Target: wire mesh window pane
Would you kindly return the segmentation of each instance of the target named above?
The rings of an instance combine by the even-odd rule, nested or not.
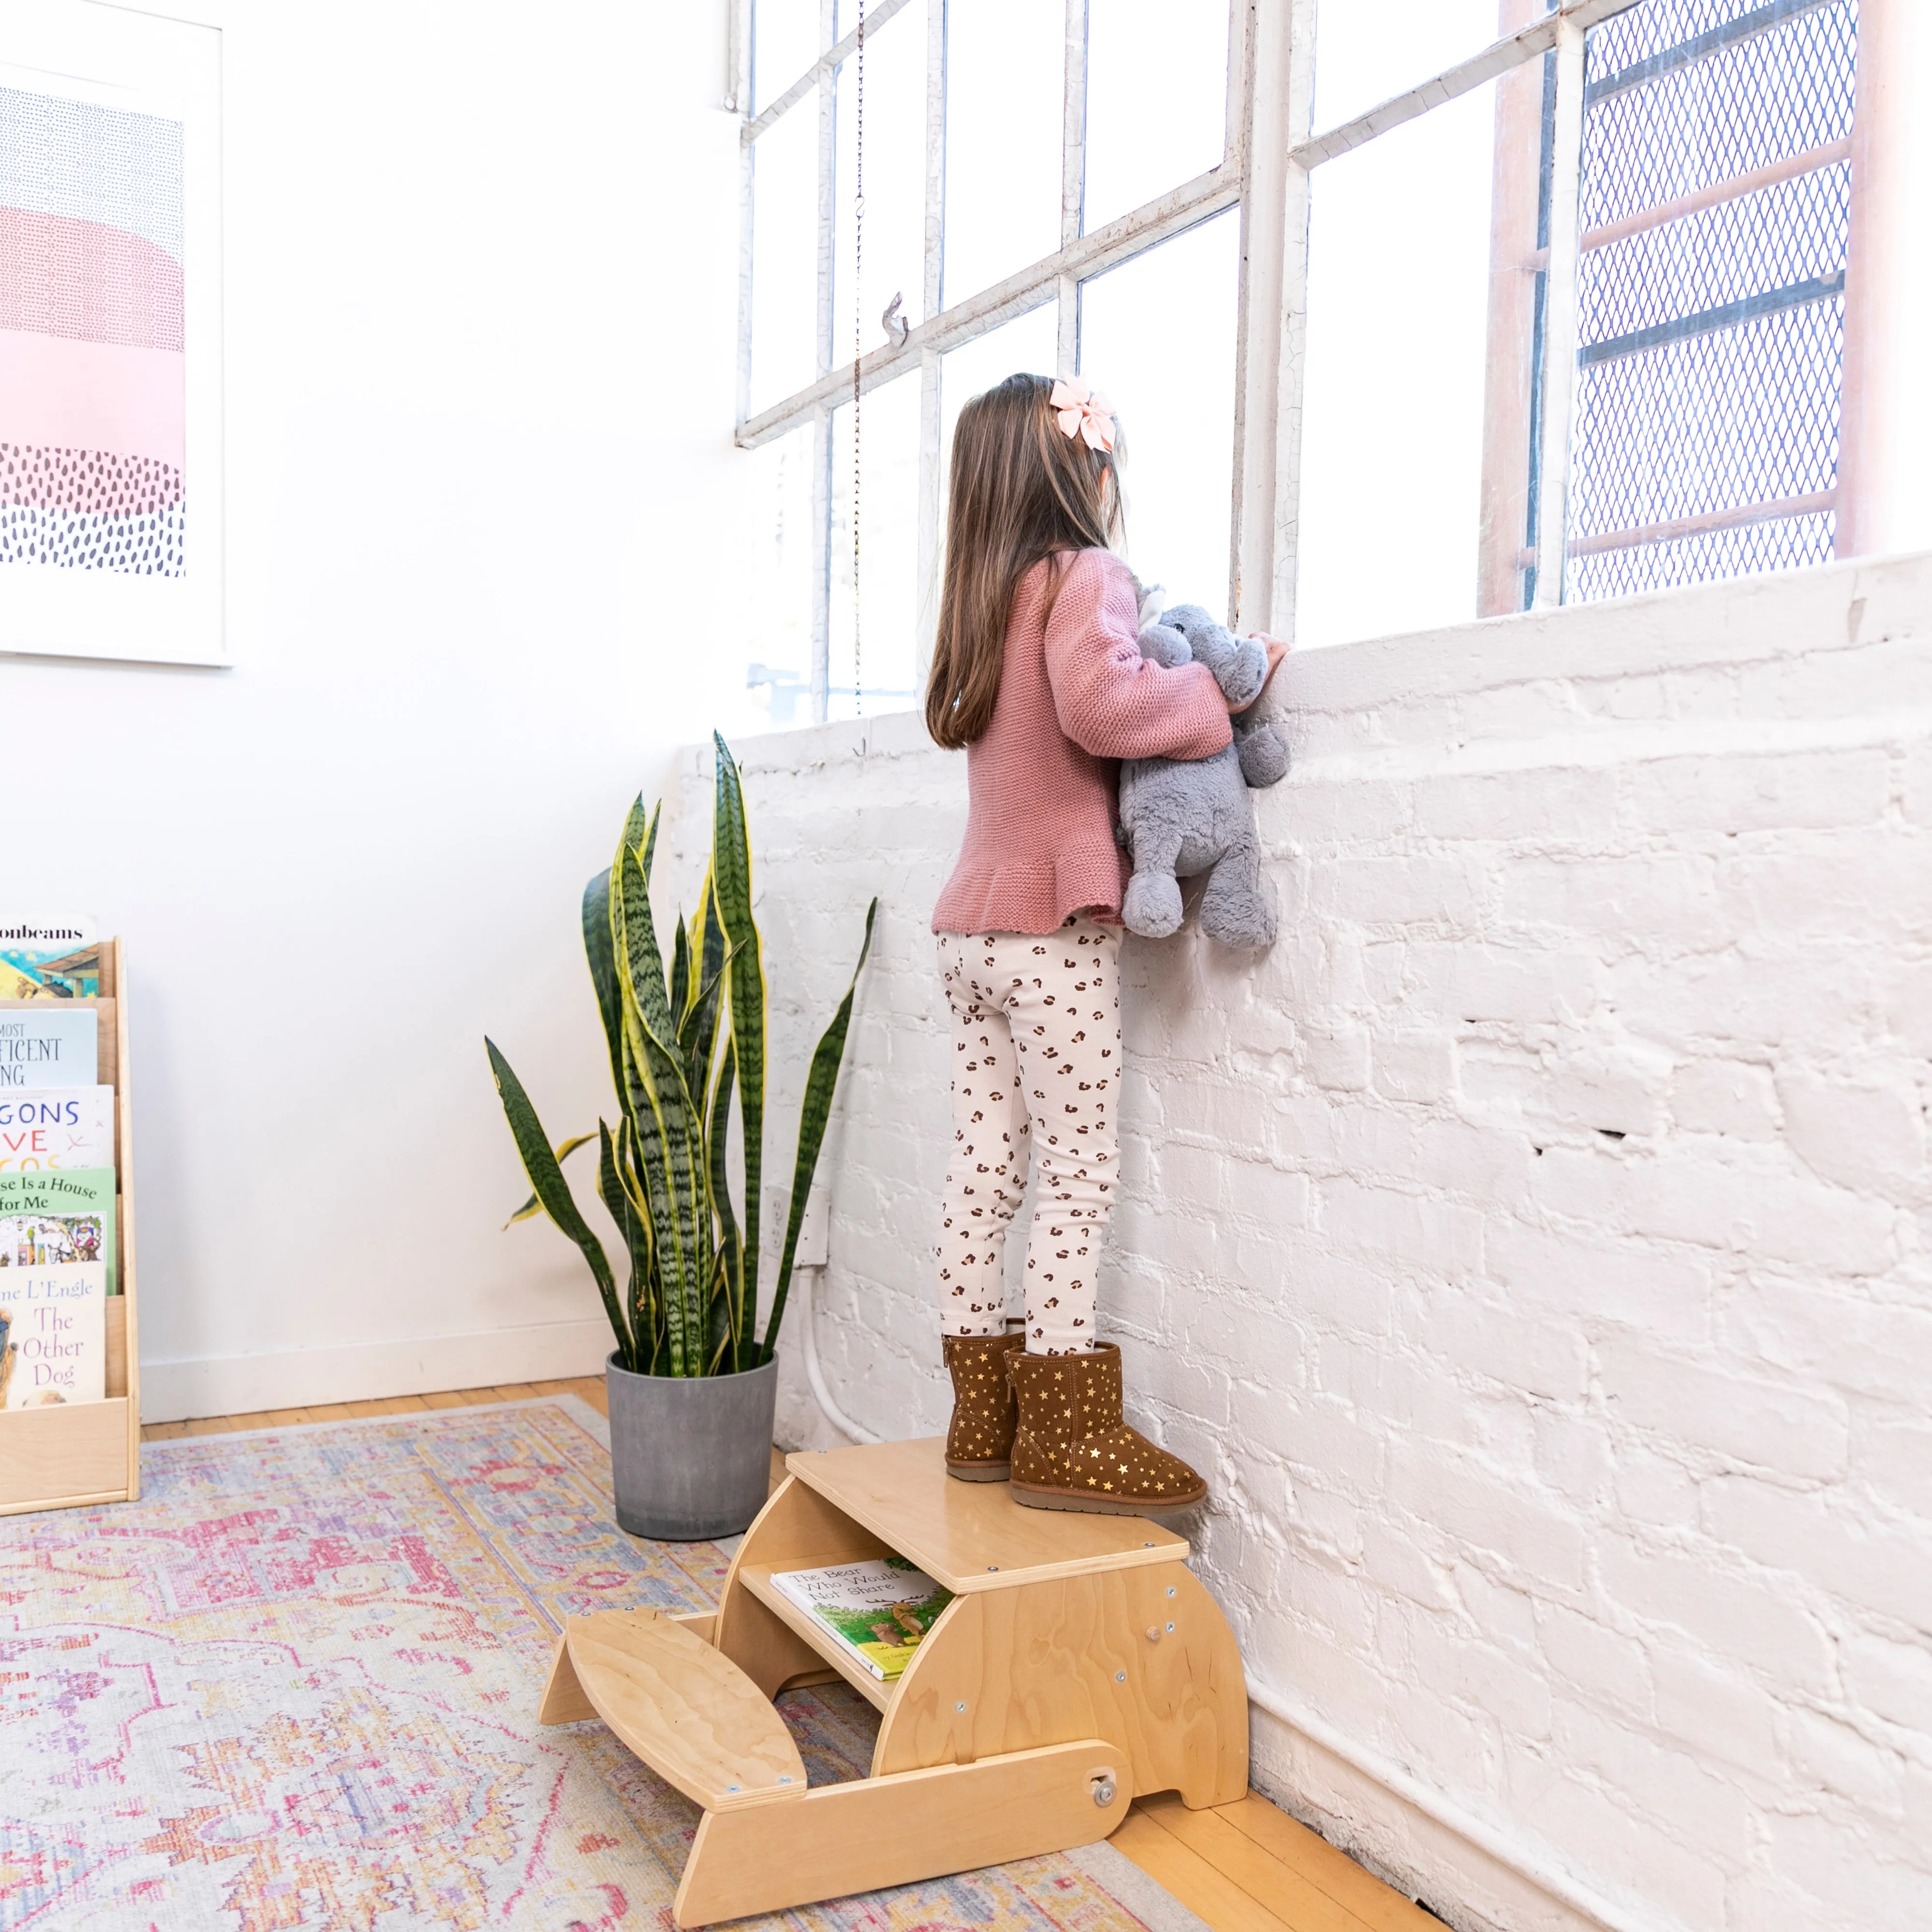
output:
[[[950,305],[1054,253],[1060,245],[1064,58],[1057,10],[1044,33],[1040,0],[947,0],[946,152],[944,279],[944,302]]]
[[[754,410],[771,404],[810,383],[820,372],[817,313],[818,107],[814,89],[766,130],[753,146],[753,268],[751,303],[751,404]]]
[[[1318,0],[1316,22],[1316,64],[1312,124],[1318,130],[1333,128],[1476,53],[1498,37],[1498,0]],[[1504,33],[1545,12],[1545,0],[1502,0]]]
[[[1320,167],[1311,176],[1295,634],[1298,645],[1324,644],[1465,621],[1476,615],[1489,302],[1495,88],[1479,88]],[[1520,535],[1509,536],[1511,565]]]
[[[1856,0],[1788,10],[1754,0],[1648,0],[1592,32],[1586,57],[1577,383],[1569,504],[1570,553],[1565,597],[1583,600],[1823,560],[1832,556],[1850,182],[1842,147],[1850,134],[1856,54]],[[1785,176],[1738,194],[1739,179],[1768,169]]]
[[[831,566],[828,715],[832,720],[908,709],[916,702],[918,622],[918,544],[920,377],[916,370],[865,394],[861,403],[860,580],[862,596],[857,659],[855,663],[852,496],[854,479],[852,406],[848,401],[832,418]]]
[[[1082,286],[1080,373],[1114,404],[1124,439],[1127,554],[1143,582],[1162,584],[1173,602],[1197,602],[1220,616],[1228,610],[1240,226],[1238,212],[1204,223]]]
[[[1173,0],[1089,0],[1083,232],[1091,232],[1220,164],[1225,146],[1228,36],[1228,9],[1213,0],[1175,5]]]
[[[865,155],[862,284],[854,301],[854,170],[858,124],[856,60],[847,58],[838,73],[835,200],[833,362],[848,362],[854,352],[856,320],[862,353],[884,343],[880,316],[895,292],[902,297],[899,315],[910,324],[923,320],[926,106],[925,7],[914,0],[866,40],[864,128]]]

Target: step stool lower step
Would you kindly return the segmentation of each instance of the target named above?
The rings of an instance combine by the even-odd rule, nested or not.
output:
[[[621,1742],[668,1782],[710,1814],[804,1798],[808,1778],[796,1745],[776,1708],[739,1667],[679,1619],[644,1609],[567,1618],[539,1720],[554,1724],[595,1712]]]

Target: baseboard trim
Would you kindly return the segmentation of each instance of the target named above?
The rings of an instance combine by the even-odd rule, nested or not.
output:
[[[1448,1797],[1335,1728],[1312,1711],[1250,1676],[1246,1682],[1250,1702],[1388,1793],[1393,1800],[1410,1807],[1546,1895],[1606,1932],[1658,1932],[1655,1927],[1645,1924],[1558,1868],[1544,1856],[1520,1845]]]
[[[600,1373],[613,1346],[608,1324],[600,1319],[451,1335],[244,1355],[141,1363],[141,1419],[155,1423],[574,1377]]]

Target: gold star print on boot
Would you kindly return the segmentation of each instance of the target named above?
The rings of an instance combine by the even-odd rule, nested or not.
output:
[[[1082,1512],[1142,1515],[1187,1508],[1205,1498],[1208,1485],[1187,1464],[1154,1444],[1124,1422],[1120,1352],[1113,1345],[1096,1345],[1091,1350],[1055,1355],[1016,1353],[1007,1360],[1019,1410],[1011,1452],[1011,1492],[1016,1502],[1032,1507]]]
[[[948,1474],[965,1481],[1006,1480],[1016,1418],[1016,1404],[1005,1366],[1007,1354],[1023,1346],[1024,1336],[1016,1333],[997,1336],[946,1336],[942,1338],[944,1361],[952,1380],[955,1405],[944,1448]]]

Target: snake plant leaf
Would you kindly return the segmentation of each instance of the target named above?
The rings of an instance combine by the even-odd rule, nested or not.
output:
[[[647,882],[638,851],[626,849],[614,866],[614,924],[621,919],[623,941],[618,954],[620,982],[624,994],[627,1076],[645,1106],[630,1107],[650,1175],[660,1281],[666,1299],[668,1339],[674,1374],[700,1374],[712,1228],[706,1197],[701,1119],[692,1095],[677,1045],[650,907]]]
[[[610,912],[610,874],[608,870],[592,878],[586,884],[581,900],[580,920],[583,938],[610,1058],[614,1086],[620,1096],[623,1090],[621,1072],[621,999],[616,974]]]
[[[596,1135],[584,1135],[570,1138],[559,1144],[554,1150],[555,1157],[560,1166],[574,1151],[598,1138]],[[533,1193],[503,1226],[505,1228],[534,1216],[542,1210],[542,1204],[536,1196]]]
[[[775,1348],[790,1286],[799,1236],[831,1108],[854,1003],[856,985],[872,945],[878,902],[874,896],[868,908],[861,950],[844,997],[814,1051],[802,1104],[788,1225],[769,1322],[762,1348],[752,1366],[770,1360]]]
[[[622,1355],[630,1338],[609,1261],[601,1241],[578,1211],[548,1139],[520,1081],[500,1050],[486,1036],[485,1044],[494,1082],[525,1172],[546,1214],[562,1232],[579,1247],[592,1270]]]
[[[718,920],[710,868],[708,866],[700,890],[698,909],[693,919],[692,932],[700,960],[700,982],[706,990],[721,983],[729,951],[728,942]],[[697,1045],[695,1058],[708,1070],[711,1065],[719,1008],[715,1005],[706,1016]]]
[[[646,1186],[643,1178],[632,1115],[627,1112],[620,1120],[616,1148],[616,1178],[631,1204],[633,1217],[643,1243],[642,1262],[634,1274],[639,1298],[633,1303],[633,1320],[640,1372],[656,1374],[666,1372],[667,1340],[661,1277],[657,1260],[654,1223]]]
[[[619,1170],[616,1139],[600,1119],[598,1192],[605,1207],[618,1226],[625,1242],[629,1263],[626,1307],[630,1346],[623,1365],[636,1372],[641,1345],[638,1328],[638,1317],[647,1311],[650,1248],[648,1213],[641,1212]]]
[[[701,1216],[704,1186],[692,1108],[680,1065],[643,1024],[637,1002],[626,1000],[626,1058],[628,1101],[652,1210],[660,1288],[664,1304],[667,1342],[673,1375],[700,1374],[710,1231],[708,1216]]]
[[[744,1324],[737,1366],[741,1370],[756,1366],[754,1331],[758,1314],[767,1005],[760,938],[753,916],[752,865],[742,791],[739,771],[721,734],[714,733],[716,762],[712,868],[712,890],[728,948],[726,968],[728,1006],[737,1065],[743,1183],[742,1261]]]
[[[708,1174],[712,1206],[719,1230],[718,1251],[730,1339],[734,1356],[740,1348],[744,1322],[742,1299],[744,1282],[738,1230],[728,1189],[728,1154],[730,1108],[736,1070],[734,1046],[728,1036],[723,1048],[717,1081],[711,1093],[707,1110]]]
[[[675,928],[669,989],[669,1006],[673,1016],[681,1024],[688,1009],[692,988],[691,950],[685,922],[680,913]]]

